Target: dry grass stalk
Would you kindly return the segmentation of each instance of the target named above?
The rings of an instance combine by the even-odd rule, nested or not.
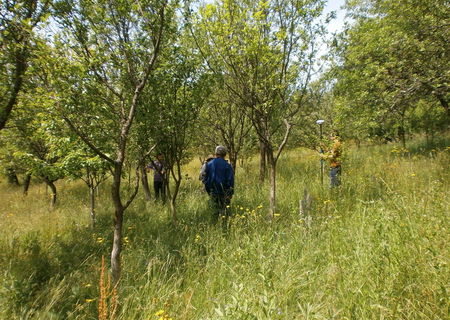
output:
[[[100,293],[98,307],[98,320],[114,320],[116,317],[118,302],[117,287],[111,288],[111,276],[108,272],[107,281],[105,285],[105,275],[107,272],[105,265],[104,255],[102,258],[102,262],[100,272],[100,278],[99,283]]]

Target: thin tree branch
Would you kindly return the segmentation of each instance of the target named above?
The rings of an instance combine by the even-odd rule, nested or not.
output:
[[[290,123],[289,123],[287,119],[284,119],[284,124],[285,122],[286,128],[285,135],[281,144],[279,145],[275,159],[275,162],[277,162],[280,156],[282,151],[287,143],[290,133],[291,130],[293,125]]]
[[[124,212],[125,211],[133,201],[135,198],[137,194],[139,189],[139,185],[140,177],[139,170],[140,166],[137,166],[136,171],[136,182],[134,191],[130,198],[128,200],[123,207]]]
[[[62,117],[66,123],[67,123],[71,130],[81,138],[95,153],[103,159],[113,164],[116,162],[108,156],[95,146],[70,120],[66,116],[62,116]]]

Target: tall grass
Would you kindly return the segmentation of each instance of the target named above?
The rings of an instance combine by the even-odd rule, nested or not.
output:
[[[147,203],[140,197],[126,213],[123,274],[118,295],[120,304],[117,317],[121,319],[397,319],[448,319],[450,310],[449,227],[450,191],[450,144],[446,142],[429,149],[416,143],[405,150],[393,145],[349,148],[343,170],[343,185],[335,191],[320,183],[317,154],[306,150],[291,150],[280,159],[278,177],[278,206],[275,221],[266,220],[268,186],[258,184],[257,158],[237,170],[237,188],[231,209],[234,215],[228,222],[212,223],[206,196],[197,180],[198,164],[194,162],[185,167],[188,177],[183,183],[179,201],[180,223],[174,226],[165,207],[158,203]],[[81,184],[62,180],[59,185],[61,202],[55,211],[49,211],[44,187],[36,184],[25,198],[14,188],[1,185],[2,201],[0,247],[0,319],[98,319],[99,287],[101,255],[108,256],[112,238],[112,209],[109,203],[109,190],[105,185],[100,193],[98,210],[99,222],[94,230],[90,227],[87,192]],[[300,216],[298,205],[306,188],[313,199],[310,217]]]

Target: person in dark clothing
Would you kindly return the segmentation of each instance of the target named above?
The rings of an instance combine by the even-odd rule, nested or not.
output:
[[[154,171],[154,186],[155,198],[156,200],[160,198],[161,197],[164,201],[165,199],[165,181],[164,177],[165,173],[165,169],[163,163],[163,154],[159,154],[156,156],[157,160],[152,162],[148,167],[148,169],[150,169]]]
[[[221,216],[227,216],[228,214],[227,206],[229,206],[232,197],[234,193],[234,173],[230,164],[224,159],[227,152],[226,148],[222,146],[217,146],[215,151],[216,157],[206,165],[203,181],[206,191],[209,195],[214,209],[214,216],[216,220]]]

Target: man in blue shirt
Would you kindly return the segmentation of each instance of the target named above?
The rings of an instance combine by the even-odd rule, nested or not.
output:
[[[227,215],[227,207],[229,204],[234,192],[234,173],[230,164],[224,159],[227,152],[226,148],[222,146],[216,146],[215,153],[216,157],[206,165],[205,173],[202,181],[208,194],[210,195],[211,201],[215,208],[215,219],[222,215]]]

